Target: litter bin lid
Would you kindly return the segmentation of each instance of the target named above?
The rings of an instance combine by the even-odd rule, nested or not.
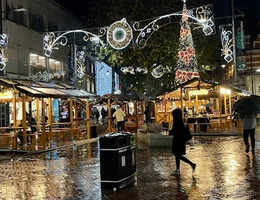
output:
[[[128,132],[112,132],[110,133],[109,133],[103,136],[104,137],[114,137],[123,136],[132,135],[132,133]]]

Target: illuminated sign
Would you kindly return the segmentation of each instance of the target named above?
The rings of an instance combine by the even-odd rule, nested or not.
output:
[[[206,89],[201,89],[199,90],[192,90],[189,92],[191,96],[194,95],[207,95],[208,94],[208,90]]]
[[[0,93],[0,99],[11,99],[13,95],[12,92],[3,92],[5,93]]]
[[[223,94],[227,94],[227,95],[231,94],[231,90],[230,89],[220,88],[220,93]]]

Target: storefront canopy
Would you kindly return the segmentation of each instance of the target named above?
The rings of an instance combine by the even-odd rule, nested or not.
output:
[[[75,87],[64,84],[49,82],[38,82],[33,80],[13,79],[5,77],[0,77],[0,85],[4,86],[5,87],[14,89],[28,96],[42,98],[49,98],[47,97],[56,98],[85,98],[96,97],[96,95],[87,92],[81,89],[75,88]]]

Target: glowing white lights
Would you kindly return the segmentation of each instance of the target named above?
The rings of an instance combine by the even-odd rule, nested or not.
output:
[[[43,42],[43,47],[44,55],[48,57],[50,57],[54,50],[58,50],[58,46],[60,45],[64,46],[67,45],[68,40],[67,36],[70,34],[83,33],[84,35],[82,39],[87,42],[88,40],[97,44],[95,45],[99,45],[103,46],[103,42],[99,39],[99,40],[97,39],[101,37],[104,35],[96,35],[92,33],[85,30],[71,30],[71,31],[55,33],[53,32],[44,33]]]
[[[233,45],[232,32],[231,28],[233,27],[230,25],[223,25],[225,26],[220,26],[221,34],[221,41],[222,47],[221,52],[222,50],[222,56],[224,56],[224,60],[229,63],[233,60],[233,49],[232,51]]]
[[[125,18],[122,19],[122,20],[114,22],[108,29],[107,32],[107,40],[110,46],[115,49],[122,49],[127,47],[131,41],[133,37],[132,29],[130,25],[127,22]]]
[[[86,57],[85,52],[85,48],[81,47],[77,47],[76,54],[76,60],[77,70],[76,75],[78,78],[82,78],[85,74],[85,55]]]
[[[148,72],[148,70],[143,68],[137,67],[136,68],[131,66],[127,67],[123,67],[122,66],[121,71],[125,74],[129,73],[133,75],[137,73],[136,72],[144,74],[147,74]]]
[[[220,91],[220,93],[223,94],[227,94],[227,95],[231,94],[231,90],[230,89],[222,88],[221,86]]]
[[[64,71],[58,71],[54,73],[50,73],[47,71],[43,71],[45,72],[37,72],[36,74],[32,75],[33,80],[35,78],[36,78],[47,82],[54,78],[58,78],[58,79],[64,76],[65,76],[66,72]]]
[[[201,29],[203,33],[207,36],[211,35],[215,33],[215,25],[214,20],[213,9],[211,5],[205,5],[207,6],[203,6],[188,10],[186,10],[185,16],[187,20],[189,20],[188,19],[193,21],[193,25],[195,25],[194,29]],[[162,27],[166,25],[175,21],[176,20],[172,20],[173,15],[174,16],[183,16],[183,12],[177,12],[158,17],[142,28],[141,26],[141,22],[147,21],[149,20],[143,20],[139,22],[134,22],[133,27],[134,30],[140,32],[135,41],[137,47],[141,48],[145,47],[146,44],[151,35]],[[185,2],[184,0],[184,4],[185,6]]]
[[[190,27],[190,23],[188,21],[188,9],[187,11],[186,6],[184,3],[183,8],[183,13],[181,23],[180,33],[179,44],[178,58],[177,65],[177,69],[175,73],[175,81],[177,84],[181,84],[186,82],[186,81],[190,80],[195,77],[199,77],[199,73],[197,67],[197,63],[195,51],[193,41],[192,35]]]
[[[6,62],[8,62],[7,56],[6,52],[8,44],[8,39],[7,35],[3,33],[4,34],[0,35],[0,71],[3,71],[4,70],[6,66]]]
[[[169,73],[171,71],[169,67],[167,66],[165,67],[161,65],[154,64],[153,67],[151,74],[154,78],[161,78],[165,73]]]

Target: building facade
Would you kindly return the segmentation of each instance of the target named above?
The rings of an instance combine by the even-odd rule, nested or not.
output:
[[[247,35],[245,38],[246,42],[245,56],[243,56],[244,61],[245,59],[246,67],[242,70],[238,68],[237,73],[237,77],[238,83],[237,81],[236,85],[238,88],[247,90],[257,95],[260,95],[260,35],[258,35],[257,39],[253,41],[251,40],[251,36]],[[223,69],[222,69],[224,74],[223,78],[225,83],[232,84],[234,84],[234,67],[232,63],[227,65],[223,65]]]
[[[45,71],[52,74],[65,71],[66,75],[64,76],[56,76],[52,78],[56,81],[62,81],[67,82],[68,58],[69,46],[61,47],[49,58],[43,55],[43,32],[62,31],[74,29],[82,29],[82,23],[75,17],[65,9],[55,2],[51,0],[2,0],[3,26],[3,32],[8,35],[8,46],[7,53],[8,61],[4,72],[5,76],[16,78],[36,78],[41,81],[41,77]]]

